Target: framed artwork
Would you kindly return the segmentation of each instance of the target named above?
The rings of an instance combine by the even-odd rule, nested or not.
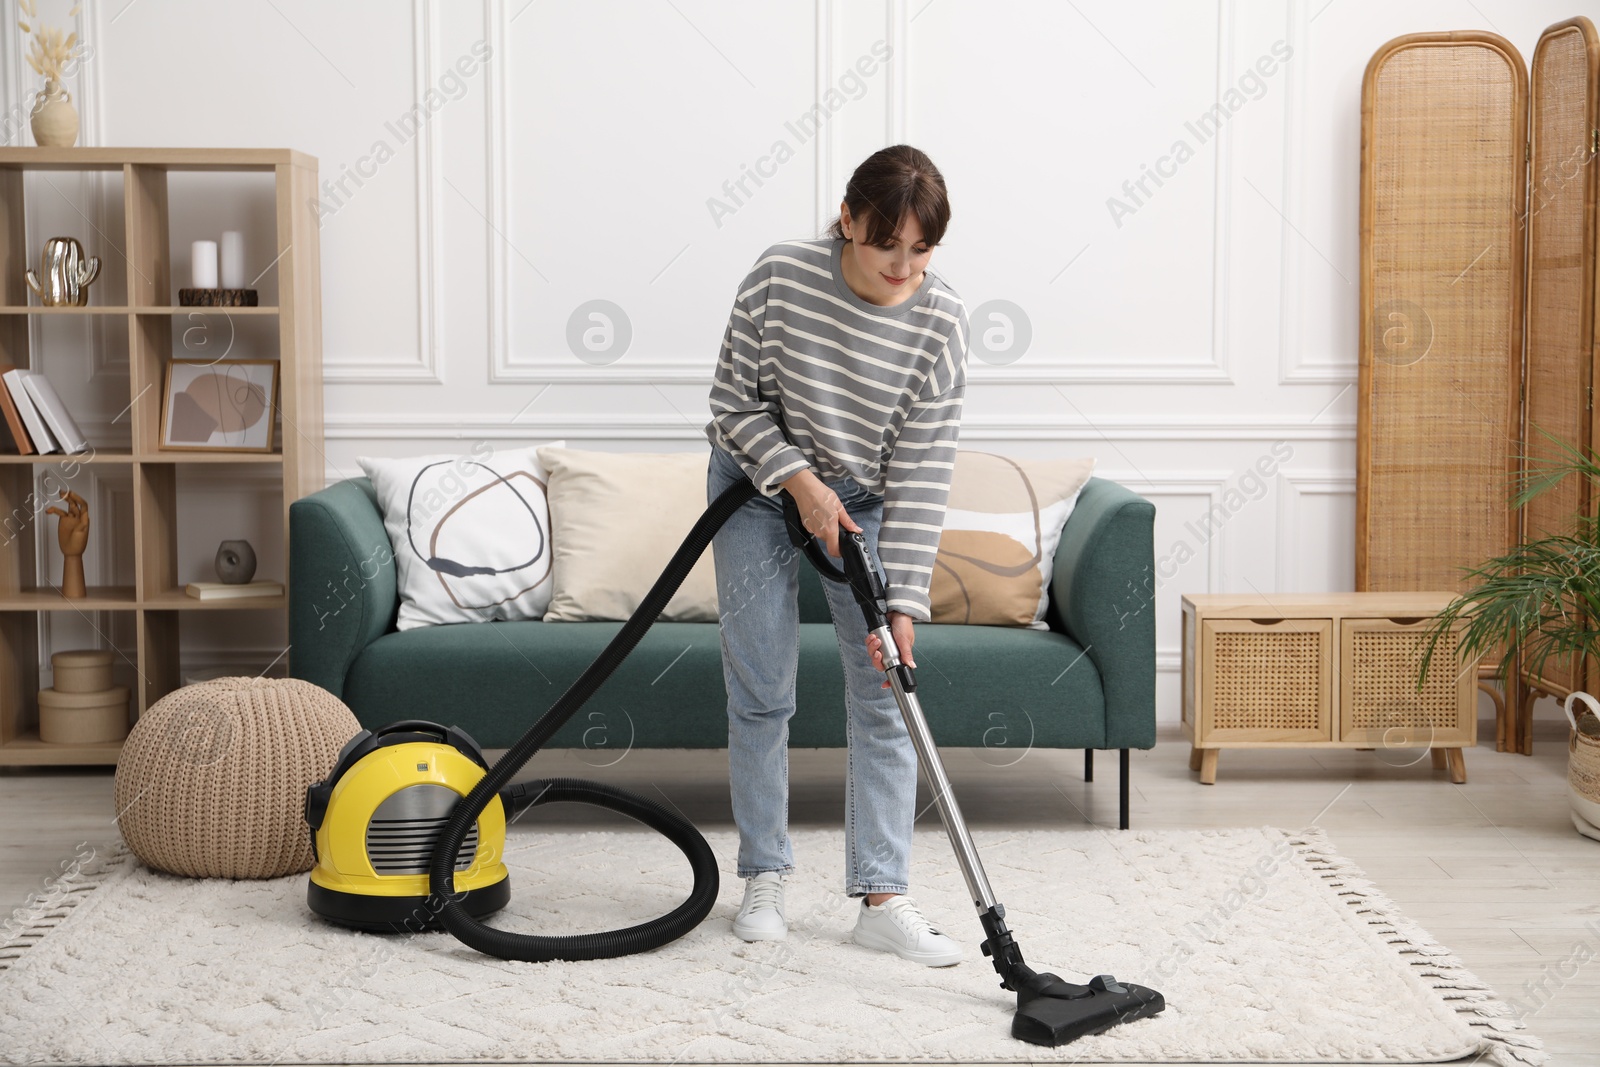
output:
[[[277,404],[279,364],[278,360],[172,360],[167,364],[160,427],[160,446],[163,450],[272,452],[274,412]]]

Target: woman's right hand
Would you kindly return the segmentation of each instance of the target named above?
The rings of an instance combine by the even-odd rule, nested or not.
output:
[[[794,499],[807,532],[821,540],[830,556],[840,557],[838,539],[840,525],[852,532],[862,532],[861,528],[848,513],[833,490],[808,469],[783,482],[784,486]]]

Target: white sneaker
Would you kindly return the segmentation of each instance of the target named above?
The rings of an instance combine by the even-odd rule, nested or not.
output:
[[[929,966],[947,966],[960,962],[963,947],[937,929],[924,917],[911,897],[905,894],[897,894],[877,906],[869,905],[865,896],[862,900],[853,936],[854,942],[865,947],[894,952],[904,958]]]
[[[732,925],[734,933],[744,941],[783,940],[787,934],[787,926],[784,908],[784,890],[783,879],[779,872],[765,871],[747,879],[742,906]]]

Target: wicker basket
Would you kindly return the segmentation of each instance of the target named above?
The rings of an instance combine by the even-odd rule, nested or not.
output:
[[[1575,691],[1567,696],[1562,706],[1572,726],[1569,742],[1568,784],[1573,823],[1578,831],[1586,836],[1600,840],[1600,702],[1584,691]],[[1573,699],[1582,700],[1588,707],[1581,724],[1572,711]]]

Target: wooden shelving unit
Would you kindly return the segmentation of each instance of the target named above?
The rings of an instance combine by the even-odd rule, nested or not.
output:
[[[92,442],[87,454],[0,455],[0,518],[13,517],[0,536],[0,765],[115,764],[121,744],[45,745],[36,732],[39,670],[38,612],[130,612],[135,620],[137,677],[131,702],[136,716],[180,684],[180,621],[183,611],[274,611],[287,642],[287,597],[202,602],[187,596],[178,581],[177,536],[180,470],[192,465],[249,464],[280,471],[285,554],[290,503],[321,487],[323,472],[319,229],[313,208],[317,195],[317,159],[287,149],[212,149],[0,147],[0,360],[31,367],[30,317],[124,316],[127,325],[130,437],[122,442]],[[173,355],[173,318],[197,312],[236,317],[276,317],[280,364],[278,406],[282,422],[272,453],[163,451],[160,447],[160,412],[166,365]],[[231,173],[264,172],[273,175],[278,305],[236,308],[180,307],[172,281],[168,173],[182,171]],[[90,586],[87,598],[69,599],[40,579],[32,530],[13,527],[45,520],[41,503],[31,499],[45,467],[85,463],[128,465],[133,487],[134,586]],[[89,254],[125,257],[126,292],[113,294],[91,287],[91,299],[121,298],[123,305],[41,308],[24,279],[47,235],[26,235],[25,174],[32,171],[117,173],[123,181],[124,232],[79,237]]]

